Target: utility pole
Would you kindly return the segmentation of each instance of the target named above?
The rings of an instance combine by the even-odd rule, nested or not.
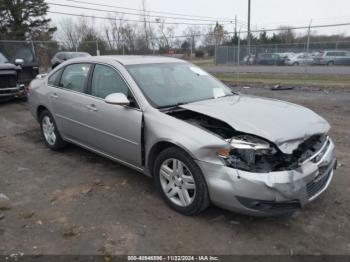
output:
[[[236,37],[237,33],[237,15],[235,15],[235,23],[234,34]]]
[[[194,40],[194,36],[190,36],[192,37],[189,39],[191,39],[190,44],[190,60],[192,60],[193,51],[194,47],[193,48]]]
[[[240,65],[240,40],[241,30],[240,28],[238,35],[238,40],[237,55],[237,65]]]
[[[311,32],[312,19],[311,19],[308,29],[307,45],[307,51],[306,49],[307,53],[309,53],[310,40]]]
[[[251,24],[250,26],[251,22],[251,0],[248,0],[248,28],[247,45],[247,54],[250,55],[251,51]]]
[[[99,56],[100,56],[100,52],[99,48],[98,39],[96,39],[96,55]]]

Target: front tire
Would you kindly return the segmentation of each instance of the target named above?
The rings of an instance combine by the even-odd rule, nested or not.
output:
[[[56,151],[64,148],[68,144],[62,139],[61,135],[60,135],[53,117],[49,111],[45,110],[40,114],[39,121],[40,119],[41,133],[44,141],[47,147],[51,149]]]
[[[208,191],[206,183],[202,173],[200,169],[191,157],[183,151],[175,147],[167,148],[159,154],[155,161],[153,172],[156,186],[157,189],[166,203],[176,211],[185,215],[194,215],[198,214],[208,207],[210,203]]]
[[[334,61],[329,61],[327,64],[327,66],[334,66],[335,62],[334,64]]]

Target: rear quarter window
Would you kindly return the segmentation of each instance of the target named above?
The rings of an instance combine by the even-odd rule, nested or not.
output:
[[[71,90],[77,92],[84,93],[91,65],[92,64],[73,64],[66,66],[61,77],[59,86],[63,88]]]
[[[61,69],[49,76],[48,80],[48,84],[54,86],[58,86],[60,78],[62,71],[62,69]]]

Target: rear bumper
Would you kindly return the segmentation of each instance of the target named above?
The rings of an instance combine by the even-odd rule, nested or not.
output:
[[[26,95],[26,94],[25,90],[24,85],[17,85],[16,87],[2,88],[0,88],[0,99],[12,98],[16,98],[25,97]]]
[[[329,139],[329,144],[326,151],[322,155],[318,162],[309,161],[305,163],[297,169],[293,170],[265,173],[252,173],[224,166],[215,165],[205,162],[197,161],[205,177],[212,203],[229,210],[251,215],[262,216],[278,215],[290,213],[301,208],[306,204],[314,200],[326,190],[332,179],[336,165],[336,161],[333,142]]]

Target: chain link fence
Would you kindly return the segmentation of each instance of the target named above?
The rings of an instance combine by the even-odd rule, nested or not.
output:
[[[311,55],[315,56],[319,53],[325,51],[350,51],[350,42],[344,41],[336,41],[334,42],[317,42],[305,43],[283,44],[270,44],[252,45],[250,48],[250,54],[249,54],[247,45],[241,46],[238,45],[234,46],[216,46],[215,51],[215,59],[214,57],[215,64],[222,65],[236,65],[251,64],[255,64],[259,63],[258,59],[259,55],[264,54],[292,54],[307,53]],[[309,66],[313,63],[308,63]]]

